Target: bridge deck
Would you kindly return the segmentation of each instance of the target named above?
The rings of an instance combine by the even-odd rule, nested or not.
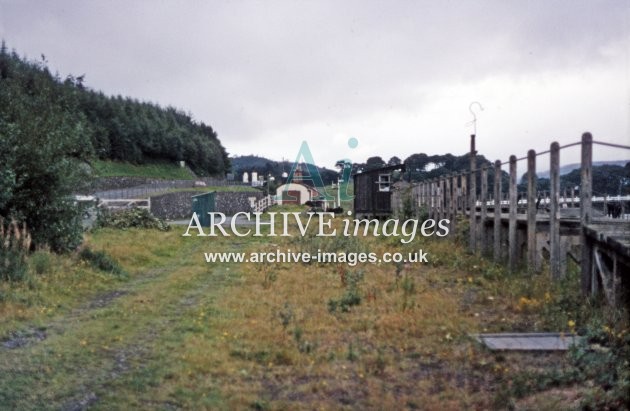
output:
[[[630,222],[624,221],[605,221],[607,222],[599,221],[585,226],[586,235],[598,243],[605,246],[620,256],[630,262]]]

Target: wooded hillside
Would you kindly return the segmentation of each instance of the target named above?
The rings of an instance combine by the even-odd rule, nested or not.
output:
[[[50,73],[44,56],[37,62],[22,58],[15,51],[9,52],[4,42],[0,47],[0,231],[11,221],[26,225],[32,234],[34,247],[49,247],[57,252],[76,248],[82,240],[81,214],[72,196],[95,174],[87,164],[94,159],[119,160],[137,164],[159,161],[185,161],[198,175],[223,175],[229,168],[228,156],[211,126],[193,120],[190,116],[173,108],[162,108],[157,105],[121,97],[109,97],[86,88],[83,83],[83,76],[69,76],[64,80]]]
[[[0,84],[2,88],[11,90],[10,100],[32,100],[43,93],[55,95],[55,100],[49,103],[60,105],[49,109],[60,109],[72,118],[68,126],[81,129],[81,137],[75,144],[74,153],[88,159],[92,157],[141,164],[157,160],[179,161],[184,159],[196,174],[204,176],[225,174],[230,168],[227,154],[212,126],[194,120],[189,114],[172,107],[163,108],[156,104],[120,96],[111,97],[84,86],[84,75],[77,76],[69,75],[63,79],[57,74],[51,74],[44,56],[37,62],[20,57],[15,51],[9,52],[3,41],[0,51]],[[34,117],[39,113],[31,112]],[[7,109],[0,106],[0,111]]]

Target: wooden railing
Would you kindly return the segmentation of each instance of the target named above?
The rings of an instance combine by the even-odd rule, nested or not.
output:
[[[613,222],[606,216],[609,198],[605,196],[593,197],[592,176],[592,146],[596,144],[630,150],[630,146],[594,141],[590,133],[584,133],[580,142],[560,146],[557,142],[553,142],[548,150],[538,153],[529,149],[527,156],[518,158],[513,154],[506,163],[498,160],[491,166],[485,164],[478,168],[475,145],[475,135],[471,136],[469,171],[421,182],[412,187],[412,192],[418,204],[427,210],[430,218],[446,218],[451,220],[453,230],[457,230],[457,217],[462,216],[469,221],[468,247],[472,252],[490,254],[498,262],[506,261],[511,271],[516,269],[522,259],[530,271],[539,271],[541,266],[540,252],[543,247],[549,252],[549,267],[553,278],[561,277],[565,269],[567,246],[561,242],[561,225],[563,229],[563,236],[572,236],[581,247],[578,260],[582,273],[582,288],[584,292],[593,291],[596,286],[594,271],[602,273],[605,269],[593,262],[599,258],[593,253],[602,251],[611,252],[614,263],[613,276],[625,270],[615,268],[630,265],[630,221],[622,219]],[[560,150],[581,145],[581,182],[578,197],[572,188],[560,193]],[[550,194],[543,199],[537,192],[536,157],[549,153],[550,161]],[[527,191],[520,196],[517,190],[517,161],[527,160]],[[502,194],[502,169],[505,164],[509,166],[509,181],[507,199]],[[630,200],[630,196],[617,196],[617,201],[621,204],[620,217],[626,217],[626,201]],[[494,167],[493,196],[489,196],[488,173],[490,167]],[[595,201],[604,203],[604,212],[596,213],[592,205]],[[607,246],[595,237],[601,238],[608,237],[615,241],[615,246]],[[525,231],[526,241],[519,242],[517,230]],[[480,174],[481,187],[477,191],[477,178]],[[545,236],[545,240],[540,238],[541,230]],[[600,224],[595,228],[591,227],[595,223]]]
[[[254,204],[253,211],[256,212],[262,212],[276,203],[274,197],[269,195],[267,195],[260,200]]]

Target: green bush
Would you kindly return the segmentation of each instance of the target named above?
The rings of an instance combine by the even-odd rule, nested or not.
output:
[[[0,280],[7,281],[19,281],[24,280],[27,274],[27,269],[26,256],[31,245],[31,236],[24,224],[21,230],[16,222],[12,221],[5,225],[4,221],[0,216]]]
[[[45,274],[50,272],[51,267],[52,263],[51,259],[51,255],[49,251],[40,250],[33,253],[29,259],[29,265],[34,272],[39,275]]]
[[[45,67],[45,62],[37,63],[20,60],[14,52],[10,54],[3,43],[0,47],[0,66],[4,68],[5,75],[0,77],[0,216],[11,217],[21,222],[27,222],[35,246],[48,246],[54,251],[68,251],[76,248],[82,242],[82,230],[79,212],[71,195],[87,181],[86,168],[80,165],[92,152],[90,141],[85,136],[90,131],[83,115],[76,110],[77,100],[73,90],[62,87]]]
[[[621,330],[616,330],[612,327],[605,325],[603,321],[593,321],[586,329],[587,333],[577,345],[573,346],[569,353],[572,364],[580,371],[579,379],[593,381],[596,387],[592,394],[585,398],[582,405],[584,409],[630,409],[630,344],[630,334],[627,329]]]
[[[157,229],[161,231],[169,231],[171,227],[163,220],[155,217],[147,210],[143,208],[135,208],[122,211],[114,212],[102,211],[98,216],[95,224],[95,228],[103,228],[107,227],[121,229],[136,228]]]
[[[495,408],[505,408],[515,399],[525,397],[534,393],[548,390],[555,387],[582,386],[584,391],[578,409],[589,410],[607,410],[630,409],[630,337],[626,315],[623,309],[616,313],[616,317],[605,321],[601,318],[593,318],[583,327],[584,333],[578,343],[570,347],[568,354],[569,366],[553,370],[520,372],[500,386],[495,396]]]
[[[339,309],[340,312],[349,312],[352,306],[360,305],[361,301],[361,296],[358,289],[353,287],[348,289],[339,299],[330,299],[328,302],[328,310],[332,313]]]
[[[115,260],[103,251],[93,251],[88,248],[83,248],[80,253],[80,258],[90,264],[93,268],[116,275],[123,276],[127,274],[125,272]]]
[[[414,303],[413,296],[416,292],[416,285],[414,279],[413,274],[407,273],[403,278],[401,283],[401,287],[403,292],[402,297],[402,310],[404,311],[413,307]]]
[[[345,285],[345,290],[343,295],[338,299],[330,299],[328,302],[328,309],[332,314],[338,310],[341,312],[350,312],[350,307],[360,305],[362,300],[361,293],[359,289],[359,283],[364,279],[363,271],[359,270],[357,271],[346,271],[341,273],[342,284]]]
[[[7,281],[21,281],[26,277],[27,269],[27,265],[25,262],[24,253],[11,249],[0,247],[0,263],[1,267],[0,272],[0,280]]]

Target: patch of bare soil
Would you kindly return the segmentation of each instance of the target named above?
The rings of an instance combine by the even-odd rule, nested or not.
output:
[[[516,401],[515,406],[515,410],[546,410],[569,409],[578,409],[582,395],[580,387],[576,386],[570,386],[572,387],[555,388],[533,394]]]
[[[129,293],[128,291],[122,290],[114,290],[99,295],[92,299],[87,305],[87,309],[93,309],[104,308],[110,304],[116,299]]]
[[[47,338],[46,327],[40,327],[38,328],[30,328],[13,332],[2,343],[2,347],[9,349],[15,349],[28,346],[44,340]]]
[[[17,349],[35,344],[45,340],[48,336],[48,332],[53,331],[62,331],[63,328],[61,323],[57,321],[42,327],[33,327],[15,331],[9,334],[1,343],[2,347],[9,349]],[[84,307],[74,310],[69,317],[76,317],[88,310],[98,309],[108,306],[116,299],[129,293],[128,291],[120,290],[114,290],[97,296],[90,300]]]
[[[62,411],[83,411],[89,409],[91,405],[92,405],[98,401],[98,397],[92,392],[90,392],[85,394],[78,398],[73,399],[69,401],[63,406],[61,408]]]

